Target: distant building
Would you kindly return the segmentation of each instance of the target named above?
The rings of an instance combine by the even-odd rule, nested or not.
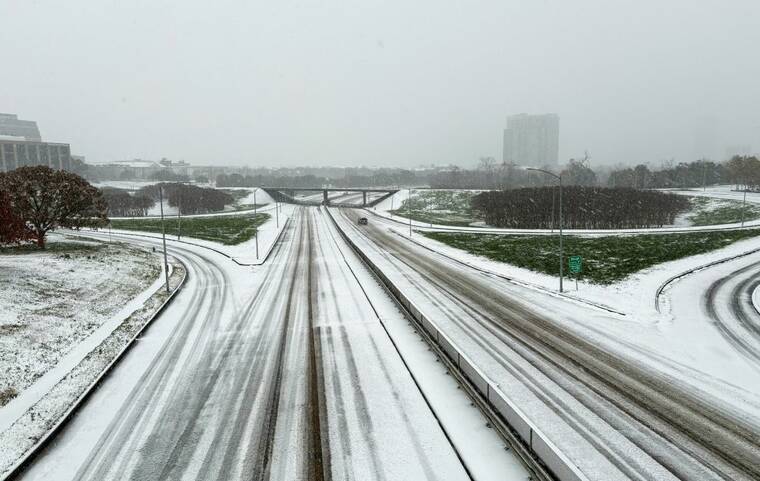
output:
[[[187,162],[183,161],[177,162],[164,158],[158,161],[141,159],[123,160],[94,164],[99,177],[105,179],[152,180],[156,176],[163,172],[170,172],[176,175],[191,175],[194,171]]]
[[[0,136],[20,137],[24,140],[41,142],[41,136],[37,124],[33,121],[19,120],[17,115],[14,114],[0,113]]]
[[[69,144],[59,143],[43,142],[37,124],[33,121],[21,120],[14,114],[0,113],[0,172],[7,172],[23,166],[32,166],[43,165],[58,170],[71,170],[71,164],[72,158]]]
[[[536,167],[556,165],[558,161],[559,141],[559,117],[555,114],[531,115],[524,113],[507,117],[507,127],[504,132],[503,162]]]
[[[44,165],[57,170],[71,170],[71,156],[69,144],[61,143],[53,143],[25,140],[20,137],[0,136],[0,171],[7,172],[23,166],[31,166]]]

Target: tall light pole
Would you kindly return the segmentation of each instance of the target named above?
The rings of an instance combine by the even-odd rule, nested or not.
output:
[[[165,280],[165,284],[166,292],[169,293],[169,282],[168,265],[166,245],[165,226],[164,219],[163,200],[162,187],[160,184],[159,187],[160,209],[161,219],[162,234],[163,250],[164,262]]]
[[[561,174],[559,175],[549,171],[537,168],[529,168],[524,169],[530,171],[537,171],[551,176],[557,179],[559,183],[559,236],[559,293],[563,292],[563,222],[562,205],[562,179]]]
[[[411,188],[409,188],[408,191],[408,201],[407,199],[408,205],[409,229],[409,236],[412,237],[412,218],[411,207],[412,203],[411,192]]]
[[[255,239],[256,258],[258,261],[259,257],[259,253],[258,234],[258,229],[254,226],[255,229],[254,235]],[[256,223],[257,211],[256,192],[258,188],[256,188],[258,187],[254,188],[254,215],[253,222],[255,226],[255,223]]]
[[[177,211],[178,219],[178,229],[177,238],[178,242],[180,240],[181,232],[181,201],[183,190],[182,185],[181,183],[178,189],[178,194],[177,198],[178,202],[178,213]]]

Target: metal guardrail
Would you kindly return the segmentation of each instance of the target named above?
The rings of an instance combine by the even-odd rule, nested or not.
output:
[[[589,481],[588,477],[550,440],[500,388],[498,384],[487,377],[469,357],[457,345],[449,336],[438,328],[435,323],[422,312],[413,301],[402,292],[396,285],[356,244],[337,222],[330,209],[326,209],[329,216],[343,238],[357,255],[377,277],[387,289],[425,331],[429,338],[445,353],[449,360],[469,382],[474,385],[483,401],[502,418],[519,437],[531,456],[535,457],[551,473],[551,477],[560,481]],[[540,475],[542,466],[537,466],[536,474]]]

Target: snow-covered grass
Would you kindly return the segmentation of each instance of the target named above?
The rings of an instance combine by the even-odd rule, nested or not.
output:
[[[712,251],[724,247],[737,241],[760,235],[760,229],[747,230],[699,232],[664,235],[643,235],[592,237],[566,236],[564,240],[564,252],[566,257],[580,255],[584,260],[579,278],[593,283],[610,284],[617,282],[636,272],[658,264]],[[423,232],[425,236],[472,254],[484,256],[490,259],[537,271],[554,276],[559,274],[558,252],[559,248],[556,236],[506,236],[500,235]]]
[[[118,243],[111,244],[94,241],[83,241],[51,234],[47,249],[43,251],[28,247],[6,248],[0,250],[0,376],[0,391],[6,393],[3,405],[10,401],[9,392],[20,393],[51,368],[74,346],[89,335],[133,298],[149,287],[160,274],[160,261],[153,253]]]
[[[168,298],[169,294],[162,288],[162,278],[157,278],[149,287],[132,300],[125,302],[121,299],[115,299],[117,312],[97,329],[71,348],[62,358],[60,362],[4,408],[0,408],[0,478],[64,418],[68,412],[124,350]],[[169,284],[173,292],[185,277],[184,267],[172,258]],[[130,248],[136,252],[141,249]]]
[[[262,213],[253,215],[196,217],[179,219],[175,217],[166,218],[164,222],[167,235],[176,236],[178,235],[217,242],[226,245],[236,245],[249,240],[255,235],[257,228],[263,224],[270,218],[269,214]],[[113,228],[117,229],[159,233],[163,232],[160,219],[136,219],[116,219],[111,221]]]
[[[388,210],[394,215],[406,218],[410,217],[415,221],[442,225],[467,226],[480,221],[479,217],[472,210],[470,206],[471,198],[478,193],[477,191],[463,190],[418,190],[412,192],[411,196],[404,199],[392,210]]]
[[[698,226],[724,224],[736,223],[742,220],[748,221],[760,218],[760,206],[753,203],[749,203],[745,205],[741,201],[730,199],[718,199],[702,197],[691,197],[692,208],[688,215],[687,219],[691,225]]]

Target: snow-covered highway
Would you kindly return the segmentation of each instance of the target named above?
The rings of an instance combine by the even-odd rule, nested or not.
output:
[[[594,309],[568,305],[566,301],[526,290],[431,253],[388,232],[385,228],[374,225],[358,229],[353,212],[343,211],[335,217],[360,248],[408,295],[414,297],[427,318],[434,320],[479,366],[555,443],[591,479],[607,480],[620,479],[756,479],[760,474],[760,423],[757,417],[698,388],[691,378],[681,378],[687,371],[660,354],[636,348],[590,328],[584,321],[605,316]],[[737,398],[758,399],[728,384],[718,382],[727,393],[735,392]],[[667,373],[666,366],[679,374]],[[579,322],[564,322],[573,317]]]
[[[187,266],[188,280],[171,305],[106,379],[77,414],[22,475],[22,479],[91,480],[238,479],[438,479],[443,480],[472,479],[524,479],[527,475],[482,418],[418,339],[400,311],[351,254],[319,208],[300,208],[265,266],[242,267],[202,247],[169,242],[170,253]],[[142,245],[158,245],[156,240],[135,236],[121,236]],[[416,359],[409,367],[404,358]],[[449,398],[441,403],[441,391]]]
[[[170,254],[187,266],[188,280],[172,304],[111,373],[72,420],[22,474],[22,479],[102,480],[215,479],[527,479],[528,473],[467,397],[449,363],[439,363],[400,308],[351,247],[356,248],[402,290],[511,404],[515,404],[532,428],[519,455],[540,462],[545,454],[534,450],[534,438],[547,441],[576,477],[558,479],[611,480],[752,480],[760,476],[760,396],[710,373],[700,373],[663,353],[628,341],[598,327],[623,321],[607,311],[513,283],[442,256],[389,231],[383,221],[357,226],[360,210],[298,206],[265,265],[243,266],[201,245],[169,242]],[[716,316],[739,308],[748,322],[754,322],[751,299],[757,284],[756,258],[724,266],[727,281],[713,285]],[[160,240],[135,234],[119,234],[137,245],[159,246]],[[739,293],[744,304],[725,304]],[[668,295],[691,282],[691,278],[675,285]]]

